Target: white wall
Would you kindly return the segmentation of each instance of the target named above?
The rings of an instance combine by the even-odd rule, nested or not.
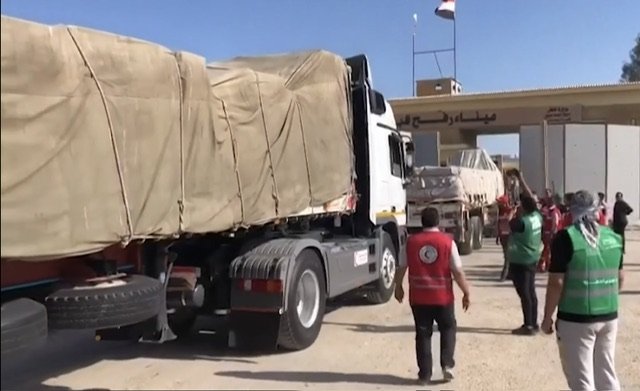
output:
[[[556,193],[562,196],[565,192],[565,179],[564,175],[565,163],[564,155],[565,151],[565,146],[564,125],[549,125],[547,134],[548,156],[547,154],[548,174],[548,185]]]
[[[635,211],[629,218],[630,223],[640,220],[640,126],[607,125],[607,181],[606,188],[607,200],[613,205],[615,193],[619,191],[623,193],[626,201]]]
[[[587,190],[595,193],[606,190],[606,126],[601,124],[566,124],[565,129],[565,192],[574,192],[580,190]]]
[[[537,125],[525,125],[520,127],[519,149],[520,169],[531,189],[540,195],[544,189],[544,166],[543,161],[544,157],[543,144],[543,140],[541,126]]]

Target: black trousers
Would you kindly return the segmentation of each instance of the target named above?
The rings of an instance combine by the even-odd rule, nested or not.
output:
[[[501,273],[500,280],[502,281],[506,280],[509,276],[509,263],[507,255],[508,243],[509,236],[507,235],[500,235],[499,237],[499,241],[501,245],[502,249],[503,257],[503,267]]]
[[[618,234],[621,235],[622,239],[622,247],[623,253],[625,253],[625,235],[626,225],[622,226],[621,225],[617,226],[613,226],[613,231]]]
[[[434,321],[437,323],[440,334],[440,361],[441,367],[453,368],[455,366],[454,355],[456,340],[456,321],[455,317],[454,304],[445,306],[429,305],[412,305],[412,310],[414,318],[416,334],[416,354],[420,378],[430,378],[432,374],[433,359],[432,356],[431,339],[433,332]]]
[[[520,299],[523,313],[524,325],[534,327],[538,325],[537,321],[538,315],[538,302],[535,287],[536,264],[526,265],[514,263],[510,263],[510,269],[513,283]]]

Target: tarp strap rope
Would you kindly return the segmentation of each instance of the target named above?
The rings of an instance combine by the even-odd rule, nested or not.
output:
[[[305,160],[306,168],[306,172],[308,181],[309,199],[309,206],[313,205],[312,183],[311,178],[310,165],[309,163],[307,145],[302,117],[302,110],[296,98],[295,103],[298,110],[298,117],[300,125],[301,133],[303,148],[303,152]]]
[[[185,192],[185,183],[184,143],[184,109],[185,91],[183,87],[184,85],[178,57],[180,53],[174,53],[173,56],[175,60],[179,91],[179,121],[180,167],[180,199],[178,200],[179,214],[179,234],[184,233],[184,214]]]
[[[279,195],[275,173],[275,169],[273,161],[271,146],[266,122],[265,113],[260,85],[260,79],[258,73],[254,72],[256,83],[259,101],[261,115],[266,142],[267,152],[269,160],[271,176],[273,181],[273,187],[274,191],[273,195],[275,202],[275,213],[276,217],[280,217],[279,206]]]
[[[127,245],[131,240],[133,236],[133,224],[127,195],[121,161],[118,149],[111,115],[103,88],[95,72],[84,53],[70,28],[67,26],[67,31],[91,75],[97,87],[104,107],[109,130],[110,137],[114,155],[124,207],[125,209],[128,234],[125,238],[121,238],[123,245]]]
[[[354,136],[352,132],[347,138],[349,146],[349,150],[351,151],[352,166],[352,183],[351,188],[349,191],[350,194],[357,194],[357,191],[355,191],[355,183],[357,180],[355,149],[353,138]],[[351,93],[346,93],[346,100],[348,103],[348,115],[347,122],[348,120],[347,129],[354,129],[353,102]],[[350,72],[347,72],[344,81],[345,85],[350,86],[352,81]]]
[[[243,189],[240,173],[239,164],[239,154],[237,144],[237,140],[235,136],[234,131],[231,125],[225,102],[221,99],[221,103],[231,140],[232,150],[234,158],[234,168],[239,192],[241,212],[241,223],[245,223],[245,204],[244,197],[242,189]],[[214,132],[216,131],[214,128]]]

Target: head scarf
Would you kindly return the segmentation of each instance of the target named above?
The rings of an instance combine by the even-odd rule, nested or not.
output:
[[[574,194],[570,206],[570,212],[572,216],[574,226],[580,231],[587,242],[590,246],[595,248],[597,246],[599,237],[598,222],[597,224],[598,218],[597,214],[598,210],[593,196],[589,191],[581,190]]]

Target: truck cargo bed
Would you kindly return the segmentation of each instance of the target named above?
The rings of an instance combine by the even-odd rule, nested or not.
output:
[[[407,196],[409,200],[421,200],[427,202],[458,201],[486,205],[493,203],[504,191],[504,186],[501,175],[493,171],[460,167],[424,167],[416,173],[415,182],[407,188]]]
[[[206,65],[204,59],[189,53],[175,52],[154,44],[120,36],[75,27],[43,25],[2,16],[2,120],[1,168],[2,172],[1,257],[23,259],[67,256],[93,252],[115,243],[147,238],[165,238],[188,233],[223,232],[267,223],[292,216],[351,212],[354,208],[354,167],[349,69],[341,57],[323,50],[265,57],[243,58]]]

